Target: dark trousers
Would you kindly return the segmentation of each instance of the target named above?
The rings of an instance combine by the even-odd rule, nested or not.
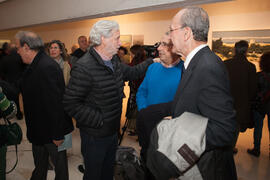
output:
[[[255,149],[259,151],[260,151],[261,140],[262,136],[263,122],[264,122],[265,114],[262,114],[256,111],[253,111],[254,127],[254,149]],[[270,133],[270,113],[267,113],[268,121],[268,129]]]
[[[117,133],[111,136],[99,138],[95,137],[92,136],[83,131],[80,131],[81,139],[81,149],[84,160],[85,168],[84,177],[83,175],[83,180],[113,180],[114,171],[115,157],[117,146]]]
[[[55,144],[35,145],[32,144],[32,151],[34,160],[35,168],[33,172],[32,171],[32,176],[30,180],[46,180],[47,178],[48,164],[49,155],[55,167],[55,180],[67,180],[69,179],[68,168],[68,164],[67,159],[66,150],[58,152],[58,148]]]

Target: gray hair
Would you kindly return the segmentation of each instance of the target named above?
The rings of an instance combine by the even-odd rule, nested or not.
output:
[[[111,37],[112,35],[112,31],[115,30],[119,30],[119,25],[116,21],[108,20],[102,20],[97,22],[93,25],[93,26],[90,32],[91,45],[96,46],[100,45],[101,43],[101,38],[102,36],[106,38]]]
[[[41,38],[36,34],[32,32],[28,31],[18,31],[20,32],[16,33],[15,38],[19,40],[20,44],[20,46],[24,46],[24,44],[27,44],[31,50],[38,51],[44,49],[44,44]]]
[[[181,27],[190,27],[193,33],[194,39],[194,40],[199,41],[207,42],[208,38],[209,24],[209,18],[207,12],[203,9],[199,7],[187,7],[183,9],[183,13],[181,17],[181,23],[182,21]]]

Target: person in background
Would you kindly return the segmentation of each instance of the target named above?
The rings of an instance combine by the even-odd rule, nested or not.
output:
[[[125,56],[126,56],[128,52],[126,48],[122,46],[119,47],[121,48],[119,48],[117,53],[119,57],[119,58],[121,61],[122,62],[128,64],[130,63],[128,61],[127,63]]]
[[[137,119],[137,130],[139,141],[141,148],[140,154],[142,159],[144,163],[146,163],[147,155],[147,151],[149,144],[150,140],[150,136],[153,129],[158,123],[160,119],[156,119],[155,109],[150,105],[164,103],[172,101],[176,92],[179,83],[180,83],[182,71],[183,63],[180,58],[180,56],[172,52],[172,43],[170,39],[169,33],[165,33],[162,37],[158,47],[159,56],[161,63],[154,63],[150,65],[147,71],[144,79],[137,92],[136,99],[137,105],[139,112]],[[147,169],[146,174],[146,179],[150,180],[155,178],[151,174]]]
[[[16,109],[17,111],[16,104],[8,99],[3,91],[2,87],[0,85],[0,121],[2,117],[8,119],[9,119],[13,118],[16,114]],[[6,139],[7,141],[6,132],[0,127],[0,179],[2,180],[6,180],[6,160],[7,144]]]
[[[80,36],[78,39],[79,48],[74,51],[71,55],[70,60],[70,65],[73,66],[77,61],[79,59],[87,52],[87,49],[89,46],[87,39],[87,37],[85,36]]]
[[[2,58],[2,60],[0,66],[0,86],[2,83],[3,87],[4,85],[9,87],[10,91],[9,91],[12,95],[12,99],[16,104],[18,108],[17,107],[17,112],[16,116],[18,120],[24,119],[23,118],[23,114],[20,108],[19,103],[19,95],[20,91],[18,85],[19,80],[21,77],[26,67],[17,51],[15,44],[10,44],[10,53]]]
[[[270,133],[270,52],[266,52],[261,56],[259,64],[261,70],[262,71],[257,73],[257,89],[256,98],[257,104],[253,109],[254,128],[254,132],[253,136],[254,140],[254,146],[252,149],[248,149],[247,152],[251,155],[258,157],[260,156],[260,150],[262,134],[263,123],[264,121],[265,115],[267,115],[268,123],[268,130]]]
[[[54,40],[50,42],[49,47],[49,54],[59,65],[63,72],[64,79],[65,81],[65,85],[67,85],[69,81],[70,77],[70,66],[68,62],[68,55],[63,44],[60,40]]]
[[[35,33],[27,31],[19,31],[15,36],[16,45],[18,52],[22,59],[23,63],[27,64],[28,66],[23,75],[20,86],[22,94],[27,132],[27,138],[32,145],[32,150],[35,168],[32,173],[30,180],[47,180],[48,162],[49,155],[55,167],[55,179],[60,180],[68,180],[69,178],[67,157],[65,149],[60,151],[58,149],[64,140],[64,136],[72,132],[73,128],[72,119],[65,113],[62,102],[65,89],[65,85],[62,71],[59,65],[49,56],[44,51],[44,45],[42,39]]]
[[[122,105],[124,81],[131,80],[135,80],[141,78],[150,64],[154,62],[151,58],[138,65],[131,67],[121,62],[116,54],[121,44],[119,26],[116,21],[106,20],[101,20],[94,24],[90,32],[90,37],[92,44],[89,51],[72,67],[71,77],[65,93],[64,100],[65,109],[76,121],[76,126],[80,129],[81,141],[81,149],[84,160],[85,168],[83,180],[113,180],[115,159],[121,115],[122,111]]]
[[[181,78],[181,74],[183,63],[180,58],[180,56],[172,52],[172,48],[173,46],[168,33],[166,33],[162,38],[160,43],[158,47],[159,56],[162,63],[155,63],[149,66],[147,71],[146,76],[139,88],[136,99],[138,108],[139,111],[153,104],[158,104],[172,101],[176,91]]]
[[[136,98],[136,94],[139,87],[142,82],[144,77],[141,78],[133,81],[129,81],[130,92],[127,104],[126,117],[129,123],[128,122],[128,127],[130,131],[129,135],[136,135],[136,120],[138,111],[137,109]],[[133,45],[130,49],[132,61],[128,64],[131,66],[134,66],[141,63],[146,60],[146,57],[145,52],[142,46],[140,45]]]
[[[10,43],[6,42],[4,44],[3,42],[2,49],[2,53],[0,55],[0,61],[1,59],[1,58],[6,56],[10,54]]]
[[[80,47],[76,44],[75,44],[73,45],[72,45],[71,49],[71,53],[72,55],[75,51],[75,50],[79,48]]]
[[[234,58],[224,61],[228,71],[229,76],[231,93],[234,100],[234,107],[236,111],[237,131],[237,135],[233,144],[233,153],[237,153],[236,143],[240,132],[245,132],[247,128],[253,127],[253,120],[251,117],[251,103],[255,96],[256,90],[256,70],[255,65],[248,61],[246,57],[248,50],[248,46],[249,46],[247,41],[242,40],[235,43],[234,52]]]

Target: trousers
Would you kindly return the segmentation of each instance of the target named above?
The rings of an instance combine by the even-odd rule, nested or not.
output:
[[[55,168],[55,180],[67,180],[69,179],[68,168],[68,164],[67,159],[66,150],[58,152],[58,148],[55,144],[51,143],[51,144],[40,145],[36,145],[32,144],[32,150],[34,161],[35,168],[32,173],[32,176],[30,180],[47,180],[48,163],[49,155]]]

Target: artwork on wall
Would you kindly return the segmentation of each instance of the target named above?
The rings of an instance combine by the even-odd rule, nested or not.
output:
[[[144,45],[144,35],[133,35],[133,45],[137,44],[142,45]]]
[[[137,44],[143,45],[144,43],[144,35],[120,35],[121,46],[125,47],[128,51],[128,54],[124,56],[125,61],[127,64],[130,63],[130,49],[132,45]]]
[[[212,50],[223,60],[225,60],[233,57],[233,53],[234,45],[237,42],[241,40],[245,40],[249,42],[249,48],[248,52],[247,57],[248,60],[256,65],[257,70],[259,70],[258,67],[258,62],[261,55],[265,52],[270,51],[270,29],[266,29],[262,30],[252,30],[230,31],[213,31],[212,38]]]
[[[124,62],[127,64],[131,63],[130,62],[130,52],[129,50],[132,45],[132,35],[120,35],[121,46],[125,47],[128,51],[127,55],[124,56]]]

